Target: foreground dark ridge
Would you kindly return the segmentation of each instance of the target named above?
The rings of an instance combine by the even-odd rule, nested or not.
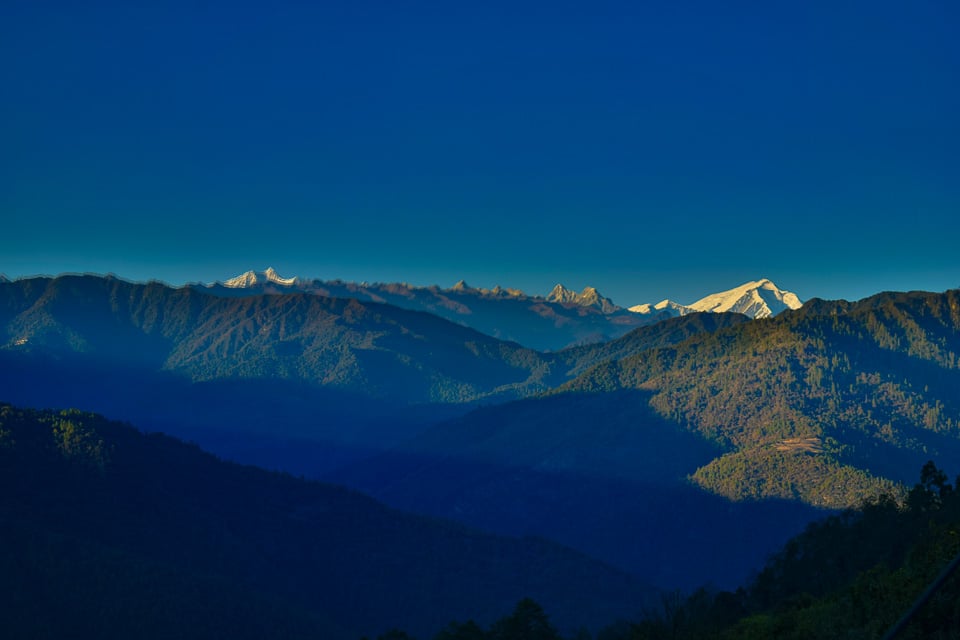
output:
[[[98,630],[97,637],[204,637],[212,629],[240,636],[355,638],[399,626],[419,634],[433,633],[453,618],[491,622],[527,595],[542,603],[562,628],[593,627],[612,618],[636,613],[650,593],[625,575],[558,545],[541,540],[516,540],[478,533],[456,524],[400,513],[345,489],[219,461],[196,448],[162,435],[144,435],[132,428],[86,413],[23,410],[0,404],[0,481],[6,489],[0,499],[0,527],[3,531],[2,607],[9,637],[66,637],[83,629]]]

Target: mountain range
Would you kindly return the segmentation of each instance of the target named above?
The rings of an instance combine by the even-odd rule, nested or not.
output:
[[[762,279],[703,302],[714,311],[673,314],[614,339],[543,352],[493,337],[425,312],[353,298],[334,298],[278,282],[174,288],[87,275],[0,282],[0,399],[26,406],[79,407],[187,438],[234,459],[349,484],[397,507],[457,519],[497,533],[550,537],[662,586],[689,586],[707,581],[728,584],[741,579],[781,542],[827,510],[847,508],[882,492],[897,493],[926,459],[945,460],[959,455],[960,293],[885,293],[857,302],[813,300],[757,320],[721,307],[758,310],[757,297],[773,311],[797,302]],[[435,300],[527,301],[518,292],[479,292],[462,285],[455,291],[402,289]],[[567,302],[540,302],[589,317],[610,317],[567,296]],[[692,532],[707,532],[727,550],[722,555]]]
[[[251,270],[221,283],[195,285],[218,295],[232,296],[256,293],[307,293],[385,303],[413,310],[425,311],[493,336],[540,350],[557,350],[574,345],[604,341],[624,335],[634,328],[655,323],[667,318],[700,311],[733,311],[754,318],[774,316],[784,310],[798,308],[802,303],[795,294],[781,290],[768,279],[746,283],[734,289],[708,296],[688,306],[667,300],[655,305],[643,304],[624,309],[590,286],[578,293],[558,284],[545,296],[532,296],[516,289],[497,287],[490,289],[474,288],[461,281],[448,290],[437,287],[416,287],[401,283],[358,283],[282,277],[271,267],[261,272]]]

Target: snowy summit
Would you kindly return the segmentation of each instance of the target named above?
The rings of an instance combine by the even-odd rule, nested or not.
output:
[[[627,310],[635,313],[646,314],[665,312],[673,316],[684,315],[691,312],[690,307],[666,299],[658,303],[654,304],[647,303],[633,306]]]
[[[785,310],[799,308],[803,303],[796,294],[779,289],[769,278],[750,282],[729,290],[709,295],[689,305],[683,305],[669,300],[665,300],[655,305],[647,304],[636,305],[628,309],[633,312],[643,314],[666,312],[674,316],[680,316],[696,312],[734,312],[743,314],[755,319],[771,317]]]
[[[236,277],[230,279],[224,282],[224,286],[232,288],[245,288],[254,286],[260,284],[272,283],[284,286],[291,286],[297,283],[297,278],[283,278],[271,267],[262,272],[248,271]]]
[[[748,282],[736,288],[707,296],[688,306],[695,311],[726,312],[735,312],[744,314],[754,318],[764,318],[774,316],[787,309],[798,309],[803,304],[796,294],[779,289],[770,279],[762,279],[754,282]]]

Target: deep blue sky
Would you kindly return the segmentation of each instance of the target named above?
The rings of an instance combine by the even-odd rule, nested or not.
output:
[[[858,298],[883,289],[943,289],[960,286],[960,6],[955,0],[896,2],[436,2],[302,2],[114,3],[5,0],[0,8],[0,271],[14,276],[72,271],[112,272],[131,279],[210,281],[273,265],[284,275],[451,285],[462,277],[475,286],[505,285],[543,294],[558,280],[577,288],[590,284],[624,305],[670,298],[683,302],[763,276],[803,296]]]

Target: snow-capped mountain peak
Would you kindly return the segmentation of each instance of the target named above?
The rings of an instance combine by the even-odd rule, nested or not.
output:
[[[561,284],[557,284],[546,297],[546,301],[563,304],[573,304],[585,307],[595,307],[599,309],[604,313],[612,313],[620,309],[612,300],[603,296],[593,287],[585,287],[582,292],[578,293],[565,287]]]
[[[645,314],[649,314],[666,312],[673,316],[685,315],[693,311],[690,307],[672,301],[668,299],[665,299],[653,305],[648,303],[632,306],[628,310],[635,313]]]
[[[224,283],[225,287],[236,288],[245,288],[257,284],[258,280],[256,273],[251,270],[233,278],[228,279]]]
[[[753,318],[762,318],[774,316],[785,310],[799,308],[803,303],[796,294],[779,289],[770,279],[763,279],[756,281],[749,282],[729,290],[709,295],[688,306],[696,311],[724,312],[728,311],[742,313]]]
[[[232,288],[244,288],[271,283],[286,286],[292,286],[298,283],[298,278],[284,278],[279,275],[275,269],[269,267],[262,272],[248,271],[236,277],[230,279],[224,282],[224,286]]]
[[[749,282],[729,290],[709,295],[689,305],[684,305],[668,300],[664,300],[656,304],[642,304],[633,306],[628,309],[634,313],[649,314],[666,312],[673,316],[680,316],[696,312],[732,312],[741,313],[755,319],[774,316],[785,310],[799,308],[803,303],[796,294],[779,289],[771,280],[765,278]]]
[[[453,291],[458,291],[463,292],[472,290],[472,287],[469,286],[465,280],[462,279],[455,283],[451,289]]]
[[[577,294],[575,291],[568,289],[562,284],[558,283],[554,287],[546,297],[547,300],[553,302],[573,302]]]

